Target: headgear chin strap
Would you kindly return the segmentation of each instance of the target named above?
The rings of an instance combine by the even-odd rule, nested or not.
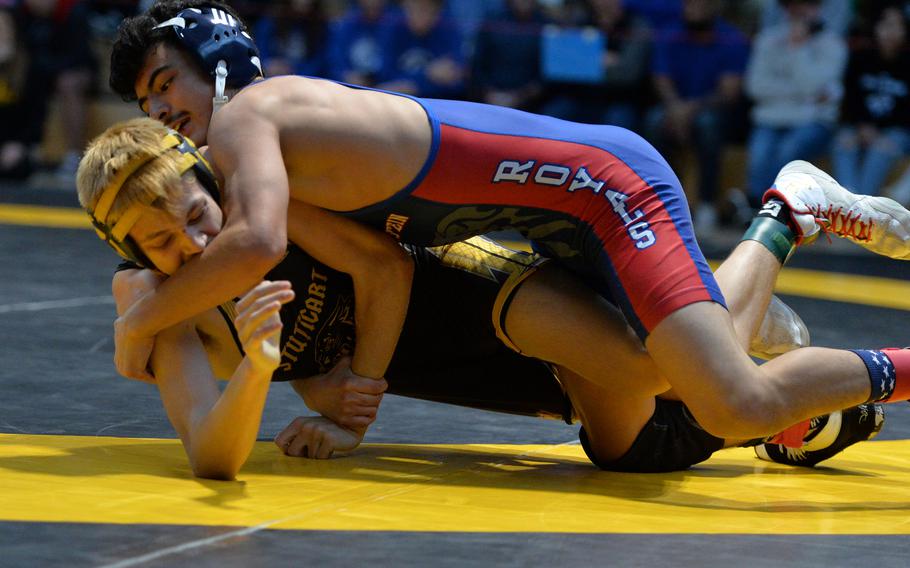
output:
[[[162,138],[161,144],[155,151],[139,155],[129,161],[119,170],[111,181],[103,190],[93,210],[87,211],[98,236],[112,247],[122,257],[146,268],[156,268],[128,234],[142,214],[143,204],[135,204],[128,208],[113,225],[108,223],[107,218],[118,194],[128,179],[144,165],[161,156],[171,149],[176,149],[180,154],[177,163],[180,175],[192,169],[203,186],[213,197],[216,201],[220,202],[217,184],[212,168],[206,159],[190,141],[177,132],[169,129],[169,133]]]
[[[229,100],[224,94],[226,87],[237,88],[244,87],[263,74],[258,50],[252,38],[243,28],[240,22],[224,10],[212,7],[204,8],[188,8],[181,11],[176,16],[157,25],[153,29],[172,28],[177,37],[188,50],[196,55],[205,70],[215,78],[215,95],[213,99],[213,114]]]

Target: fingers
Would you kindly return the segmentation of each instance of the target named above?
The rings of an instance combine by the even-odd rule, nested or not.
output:
[[[304,417],[298,417],[275,438],[275,443],[288,456],[316,459],[326,459],[331,458],[334,450],[333,442],[325,429],[321,425],[317,419]]]
[[[243,298],[238,304],[238,314],[234,321],[241,342],[245,344],[252,336],[259,331],[269,318],[277,314],[282,304],[289,302],[294,298],[294,293],[289,287],[260,285],[254,291]],[[269,323],[271,331],[275,331],[272,324],[278,322],[280,329],[280,321]]]
[[[339,424],[344,427],[353,430],[360,430],[368,427],[376,420],[376,414],[374,411],[371,415],[366,413],[352,416],[348,416],[339,421]]]
[[[284,451],[296,435],[302,425],[306,421],[305,417],[297,417],[275,437],[275,443]]]
[[[273,327],[276,323],[280,329],[281,323],[280,318],[276,317],[281,306],[281,302],[277,300],[263,302],[263,305],[253,304],[256,308],[255,310],[248,310],[236,317],[234,321],[241,343],[245,345],[249,342],[250,338],[265,326]]]
[[[246,310],[248,306],[260,298],[266,295],[281,291],[287,291],[291,290],[291,284],[287,281],[266,281],[261,282],[243,296],[236,306],[238,313]]]
[[[358,375],[354,375],[349,378],[348,390],[354,391],[363,397],[363,400],[378,404],[382,394],[388,389],[388,382],[383,378],[378,379],[363,377]]]

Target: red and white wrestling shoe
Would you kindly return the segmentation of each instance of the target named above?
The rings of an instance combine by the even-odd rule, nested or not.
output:
[[[776,198],[788,204],[801,241],[814,236],[820,231],[848,239],[876,253],[898,259],[910,259],[910,212],[895,201],[885,197],[860,195],[852,193],[840,185],[834,178],[808,162],[796,160],[789,163],[781,169],[772,188],[765,193],[763,201]]]

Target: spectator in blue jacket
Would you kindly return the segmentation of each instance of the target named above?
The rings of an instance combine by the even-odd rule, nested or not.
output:
[[[314,76],[325,76],[326,72],[328,26],[324,11],[322,0],[282,0],[273,4],[267,14],[260,18],[253,28],[253,35],[259,48],[265,76],[274,76],[292,74]]]
[[[379,87],[416,96],[444,98],[460,98],[464,96],[465,63],[463,37],[458,27],[445,15],[445,0],[402,0],[403,18],[396,20],[384,30],[382,44],[385,50]]]
[[[505,12],[500,15],[489,17],[480,28],[472,61],[471,84],[474,98],[482,102],[526,110],[533,110],[542,91],[540,64],[540,41],[543,19],[535,0],[508,0]]]
[[[695,211],[694,220],[700,230],[711,229],[718,221],[717,207],[720,161],[727,137],[726,127],[730,113],[737,107],[742,95],[742,77],[748,58],[748,41],[740,31],[719,17],[720,6],[718,0],[683,0],[684,18],[682,23],[658,33],[655,44],[652,71],[659,104],[648,113],[645,120],[645,134],[664,154],[673,158],[674,150],[693,147],[697,158],[699,178],[698,194],[699,204]]]
[[[898,159],[910,151],[910,53],[908,49],[908,27],[906,18],[900,6],[890,5],[881,11],[874,26],[874,45],[862,45],[851,53],[844,80],[845,94],[841,115],[841,126],[833,148],[834,171],[840,183],[856,192],[874,195],[879,193],[885,180]]]
[[[391,6],[388,0],[357,0],[344,16],[331,27],[328,52],[329,58],[329,66],[328,73],[331,78],[348,83],[365,86],[374,86],[382,67],[382,57],[383,47],[380,42],[383,27],[389,25],[389,20],[399,14],[398,8]]]

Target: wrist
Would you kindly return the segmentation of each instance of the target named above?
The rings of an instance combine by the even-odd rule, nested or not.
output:
[[[146,317],[143,309],[148,299],[155,291],[151,291],[140,298],[127,309],[120,318],[125,334],[134,337],[145,337],[154,335],[163,330],[155,329],[149,325],[151,323],[150,318]]]
[[[384,378],[381,373],[360,372],[362,368],[355,363],[352,363],[350,369],[351,373],[360,377],[365,378],[376,380],[381,380]],[[371,369],[363,369],[367,371]]]
[[[253,358],[248,355],[243,359],[241,364],[246,366],[246,375],[255,380],[271,381],[271,378],[277,366],[271,363],[262,362],[258,362]]]

